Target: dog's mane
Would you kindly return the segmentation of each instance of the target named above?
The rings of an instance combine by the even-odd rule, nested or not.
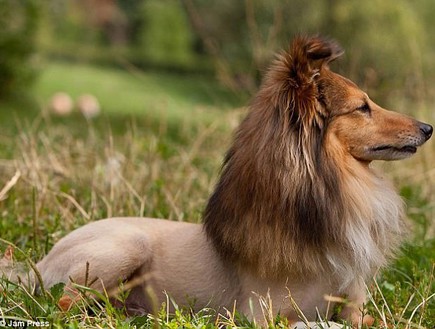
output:
[[[297,37],[292,44],[289,51],[279,55],[267,73],[260,89],[250,106],[249,113],[237,130],[234,141],[225,158],[220,178],[204,212],[204,225],[206,233],[222,257],[248,268],[263,276],[272,277],[282,277],[294,272],[316,275],[325,271],[337,273],[344,280],[349,280],[356,275],[369,276],[375,268],[385,264],[387,258],[396,250],[399,235],[402,230],[402,202],[391,187],[371,169],[355,161],[351,163],[344,163],[339,151],[327,140],[328,114],[322,103],[322,90],[318,82],[330,62],[342,54],[342,50],[335,42],[317,37]]]

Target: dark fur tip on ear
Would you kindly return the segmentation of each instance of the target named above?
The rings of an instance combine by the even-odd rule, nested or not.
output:
[[[314,37],[312,38],[306,39],[306,44],[305,49],[308,59],[313,60],[324,60],[324,62],[328,63],[341,56],[345,52],[341,47],[335,40],[322,38],[323,37]]]
[[[318,69],[323,65],[329,63],[343,54],[344,52],[340,45],[334,40],[317,36],[313,37],[299,36],[292,41],[290,53],[294,65],[307,64],[309,63],[310,69]]]

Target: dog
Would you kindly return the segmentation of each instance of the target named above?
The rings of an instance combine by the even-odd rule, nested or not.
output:
[[[279,54],[267,72],[259,90],[253,99],[246,117],[237,129],[231,146],[225,157],[220,177],[204,211],[203,224],[197,224],[147,218],[114,218],[95,221],[73,231],[57,242],[49,253],[36,265],[44,286],[49,287],[59,282],[65,283],[66,305],[75,300],[67,291],[74,291],[74,284],[87,285],[98,291],[117,291],[120,283],[131,284],[125,307],[130,314],[152,312],[155,302],[160,305],[168,295],[181,305],[191,305],[195,311],[209,306],[219,311],[233,308],[264,324],[264,313],[258,296],[268,296],[272,313],[287,317],[290,323],[297,323],[299,314],[294,307],[294,302],[308,320],[328,319],[330,306],[324,296],[343,296],[349,301],[338,316],[353,323],[368,323],[373,320],[360,314],[366,300],[365,283],[396,254],[405,230],[403,203],[391,184],[370,166],[373,160],[397,160],[409,157],[432,136],[433,127],[401,114],[388,111],[373,102],[356,84],[331,70],[328,64],[342,55],[343,50],[335,41],[319,37],[297,36],[287,51]]]

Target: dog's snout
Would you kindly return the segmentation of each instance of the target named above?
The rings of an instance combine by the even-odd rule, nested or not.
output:
[[[432,135],[433,131],[433,127],[431,125],[423,123],[420,124],[420,129],[427,141]]]

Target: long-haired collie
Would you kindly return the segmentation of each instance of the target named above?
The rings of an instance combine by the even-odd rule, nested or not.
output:
[[[100,291],[118,291],[119,282],[129,282],[131,290],[125,303],[129,313],[151,312],[154,303],[166,301],[166,294],[182,305],[193,305],[194,310],[210,307],[220,310],[234,308],[264,324],[264,313],[258,296],[269,296],[272,313],[287,317],[292,324],[298,320],[295,303],[307,319],[328,318],[327,310],[331,308],[324,296],[345,296],[350,303],[337,315],[356,324],[361,321],[361,309],[366,300],[364,281],[370,279],[379,268],[385,266],[398,249],[404,230],[402,201],[390,183],[370,166],[372,160],[399,160],[413,155],[419,147],[431,137],[433,127],[401,114],[385,110],[375,103],[350,80],[330,70],[329,63],[344,53],[336,42],[318,37],[296,37],[288,51],[277,56],[267,73],[260,89],[251,103],[248,114],[238,128],[231,146],[226,155],[220,177],[204,211],[203,225],[148,218],[114,218],[96,221],[74,231],[59,241],[37,266],[45,288],[64,281],[66,293],[79,283]]]

